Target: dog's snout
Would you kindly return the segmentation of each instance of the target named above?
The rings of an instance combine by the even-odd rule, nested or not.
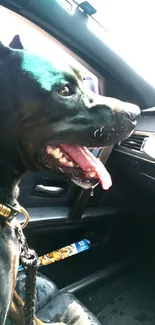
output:
[[[137,121],[138,118],[140,114],[140,110],[139,107],[133,104],[129,104],[127,108],[126,107],[126,112],[129,119],[133,122]]]
[[[128,118],[131,122],[135,122],[137,121],[140,114],[140,108],[136,105],[131,103],[120,101],[120,100],[108,97],[104,97],[99,95],[94,94],[91,96],[89,96],[89,107],[92,108],[101,107],[105,110],[109,109],[109,113],[110,111],[110,110],[118,115],[122,116],[122,114]]]

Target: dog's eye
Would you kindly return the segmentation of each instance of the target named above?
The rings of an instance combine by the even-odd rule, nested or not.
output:
[[[68,86],[65,86],[58,91],[59,95],[64,96],[64,97],[67,96],[71,96],[73,94],[73,90]]]

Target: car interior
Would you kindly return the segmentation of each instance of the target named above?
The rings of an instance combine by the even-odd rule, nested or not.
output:
[[[141,114],[135,130],[130,137],[114,146],[106,163],[106,167],[112,178],[112,187],[106,192],[99,185],[92,190],[83,189],[64,178],[62,174],[37,172],[37,173],[28,172],[24,175],[20,184],[20,191],[19,202],[30,213],[30,221],[28,227],[24,230],[29,246],[35,249],[41,261],[37,278],[37,293],[36,310],[38,318],[46,323],[56,322],[67,307],[70,301],[77,301],[80,306],[84,306],[92,324],[117,325],[136,325],[141,324],[150,325],[155,323],[155,282],[154,278],[155,264],[155,164],[155,89],[136,72],[97,35],[99,30],[104,33],[102,26],[97,23],[93,17],[95,9],[89,1],[55,0],[0,0],[0,39],[8,44],[14,35],[19,34],[24,48],[29,49],[49,58],[53,55],[59,55],[62,60],[64,56],[81,71],[90,89],[96,93],[136,104],[141,108]],[[24,277],[23,270],[19,268],[17,290],[24,298]],[[105,148],[92,150],[95,156],[104,158]],[[95,34],[87,27],[90,19],[97,26]],[[76,246],[81,247],[69,256],[68,250]],[[13,325],[7,319],[6,324]]]

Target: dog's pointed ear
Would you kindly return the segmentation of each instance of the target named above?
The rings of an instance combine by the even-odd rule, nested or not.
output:
[[[15,35],[9,45],[10,48],[17,49],[22,49],[20,50],[24,49],[24,48],[21,42],[20,37],[19,35]]]
[[[11,53],[11,49],[8,47],[4,46],[4,45],[0,40],[0,60],[5,58],[5,57]]]

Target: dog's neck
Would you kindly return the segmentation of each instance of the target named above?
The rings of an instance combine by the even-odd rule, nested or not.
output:
[[[12,206],[15,204],[19,194],[19,189],[18,185],[20,181],[21,177],[26,170],[25,166],[23,166],[23,165],[17,151],[16,150],[12,151],[12,149],[9,153],[9,156],[4,150],[0,148],[0,203],[6,203]]]

